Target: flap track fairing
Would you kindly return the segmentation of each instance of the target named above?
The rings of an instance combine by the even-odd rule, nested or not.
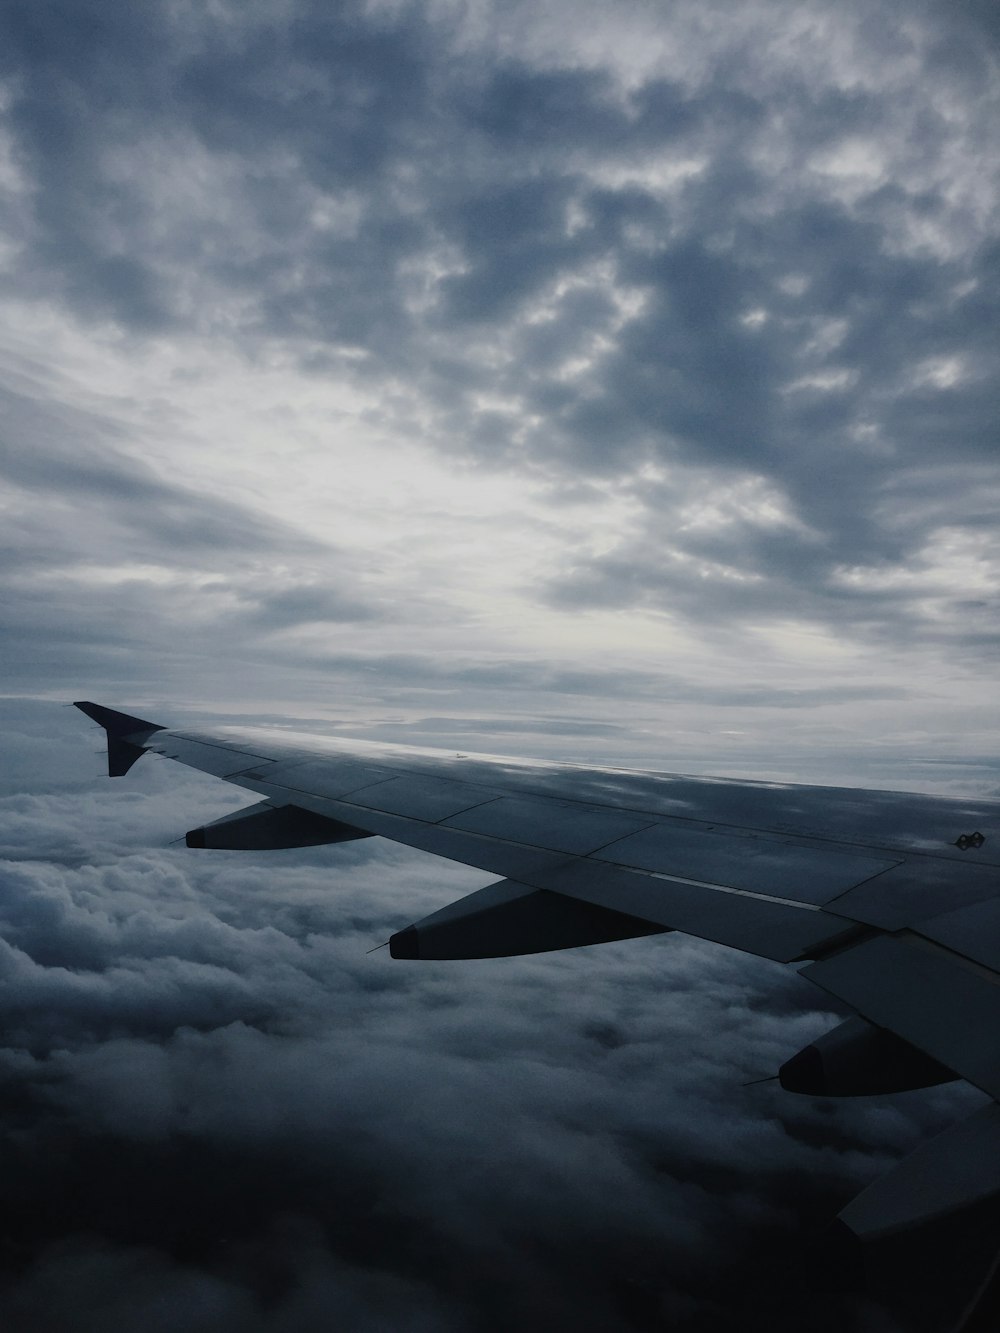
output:
[[[392,936],[388,942],[392,958],[413,959],[462,959],[500,957],[538,953],[666,932],[663,925],[546,890],[541,890],[510,880],[503,880],[470,894]]]
[[[188,848],[231,850],[270,850],[334,844],[373,836],[351,825],[312,812],[292,804],[276,806],[268,800],[257,805],[239,810],[218,820],[190,831],[185,835]]]

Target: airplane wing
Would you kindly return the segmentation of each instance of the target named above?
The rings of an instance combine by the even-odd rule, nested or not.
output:
[[[930,1141],[850,1203],[840,1217],[859,1237],[880,1237],[1000,1192],[1000,814],[994,804],[893,792],[753,782],[553,763],[255,729],[200,732],[168,728],[88,702],[77,706],[107,731],[110,775],[123,775],[144,752],[156,753],[243,787],[257,803],[186,835],[189,847],[252,849],[325,844],[377,835],[491,872],[498,881],[401,930],[389,941],[393,958],[482,958],[544,951],[677,930],[780,962],[806,964],[800,972],[857,1014],[789,1060],[778,1074],[789,1090],[821,1095],[886,1093],[963,1077],[995,1099],[989,1106]]]

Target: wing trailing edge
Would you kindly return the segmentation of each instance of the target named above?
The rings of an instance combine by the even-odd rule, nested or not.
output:
[[[1000,1105],[992,1103],[925,1142],[854,1198],[839,1214],[841,1221],[860,1239],[873,1239],[911,1228],[958,1211],[1000,1193]]]

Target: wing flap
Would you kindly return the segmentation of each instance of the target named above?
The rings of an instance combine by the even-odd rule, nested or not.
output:
[[[694,936],[781,962],[790,962],[812,957],[835,945],[855,924],[818,908],[739,891],[723,885],[700,883],[662,874],[645,874],[598,862],[591,858],[581,858],[545,873],[536,883],[601,906],[608,906]]]
[[[594,852],[597,859],[651,872],[665,872],[821,906],[852,887],[889,869],[898,862],[821,846],[804,846],[794,841],[741,832],[685,827],[684,821],[658,822]]]
[[[829,904],[837,911],[881,930],[897,931],[946,911],[996,897],[998,878],[995,866],[971,861],[959,862],[939,856],[916,854],[874,879],[850,889]]]
[[[804,968],[801,975],[846,1002],[869,1021],[893,1031],[993,1097],[1000,1097],[1000,976],[908,931],[895,936],[879,936]]]
[[[917,933],[995,972],[1000,974],[1000,900],[995,896],[967,905],[918,923],[914,928]]]
[[[861,1239],[876,1239],[958,1210],[1000,1192],[1000,1107],[994,1102],[924,1143],[892,1169],[855,1197],[838,1216]]]

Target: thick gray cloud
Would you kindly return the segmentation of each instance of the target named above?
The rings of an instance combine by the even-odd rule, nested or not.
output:
[[[0,1128],[5,1140],[3,1269],[0,1304],[7,1325],[27,1329],[160,1327],[300,1330],[342,1321],[357,1329],[503,1328],[539,1322],[565,1329],[897,1329],[923,1326],[888,1309],[884,1290],[868,1296],[824,1229],[842,1200],[980,1096],[956,1087],[838,1106],[740,1084],[764,1074],[834,1021],[817,994],[787,970],[676,936],[492,964],[408,965],[365,951],[399,926],[483,882],[475,872],[379,842],[267,856],[192,853],[167,841],[239,800],[230,789],[164,761],[146,760],[120,783],[83,775],[91,736],[73,713],[6,704],[7,731],[46,740],[48,760],[19,768],[20,794],[3,798],[0,982],[5,1035],[0,1057]]]

